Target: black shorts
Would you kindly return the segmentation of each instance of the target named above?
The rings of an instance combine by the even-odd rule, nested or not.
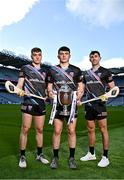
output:
[[[56,110],[55,119],[59,119],[62,120],[66,119],[68,122],[68,120],[70,116],[71,109],[71,105],[67,106],[67,115],[63,115],[64,107],[65,106],[60,106],[62,105],[58,104]],[[77,108],[76,106],[75,115],[74,117],[77,118]]]
[[[102,102],[101,103],[95,104],[96,103],[89,105],[85,105],[85,116],[86,120],[99,120],[107,118],[107,115],[106,104]]]
[[[55,119],[60,119],[62,121],[66,120],[67,121],[68,121],[70,116],[65,116],[57,114],[55,115]],[[77,118],[77,114],[75,114],[75,118]]]
[[[21,110],[24,114],[25,113],[35,116],[41,116],[46,114],[46,111],[45,106],[33,105],[23,105],[21,106]]]

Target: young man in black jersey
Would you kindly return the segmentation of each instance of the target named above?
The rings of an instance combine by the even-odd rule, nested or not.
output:
[[[50,78],[48,81],[48,92],[50,97],[54,98],[57,93],[57,96],[56,107],[53,108],[55,112],[55,116],[53,122],[54,126],[53,139],[53,157],[52,161],[50,165],[51,168],[54,169],[58,168],[59,154],[60,143],[61,137],[61,131],[62,133],[64,119],[68,121],[68,126],[67,124],[68,132],[68,142],[70,154],[68,164],[69,162],[69,168],[73,169],[77,168],[74,156],[75,155],[76,139],[76,133],[75,131],[76,127],[77,113],[76,104],[75,102],[81,98],[82,94],[83,85],[82,82],[82,77],[81,70],[77,67],[70,64],[69,65],[69,60],[71,56],[70,54],[70,50],[68,47],[62,46],[58,51],[58,58],[60,62],[53,71],[51,69],[51,73]],[[73,95],[73,100],[71,99],[70,101],[70,96],[72,97]],[[54,91],[57,91],[55,95]],[[67,102],[69,99],[69,103]]]
[[[23,168],[27,168],[27,163],[25,153],[27,142],[28,133],[31,126],[32,120],[34,117],[34,123],[36,131],[37,152],[37,154],[36,159],[44,164],[46,164],[50,162],[48,160],[44,158],[44,156],[42,152],[43,144],[43,129],[46,111],[45,108],[45,104],[44,100],[36,98],[29,96],[24,96],[23,101],[21,108],[22,114],[22,124],[20,136],[20,154],[19,167]],[[46,96],[45,91],[46,87],[47,75],[47,70],[45,66],[41,64],[42,56],[42,52],[40,48],[34,47],[31,51],[31,53],[32,63],[24,66],[22,66],[19,76],[19,78],[17,86],[18,87],[28,93],[31,93],[36,95],[45,97]],[[24,95],[23,91],[21,91],[17,94],[21,96]]]
[[[103,148],[103,152],[102,157],[99,163],[98,164],[99,167],[105,167],[109,165],[108,153],[109,145],[109,137],[107,127],[107,118],[106,103],[101,101],[102,100],[98,100],[86,104],[85,107],[85,117],[87,121],[88,134],[89,140],[89,149],[88,153],[84,156],[79,159],[82,161],[96,160],[95,149],[94,150],[95,140],[95,120],[97,120],[102,137]],[[101,58],[100,53],[97,51],[91,51],[89,58],[92,65],[92,68],[84,73],[84,76],[83,81],[86,87],[86,95],[88,99],[92,99],[93,98],[101,95],[105,93],[105,90],[108,85],[109,90],[110,89],[113,88],[115,85],[111,74],[110,71],[100,66],[100,62]]]

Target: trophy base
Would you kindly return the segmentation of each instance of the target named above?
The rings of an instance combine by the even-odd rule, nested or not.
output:
[[[70,112],[63,112],[63,111],[58,114],[64,116],[69,116],[70,114]]]

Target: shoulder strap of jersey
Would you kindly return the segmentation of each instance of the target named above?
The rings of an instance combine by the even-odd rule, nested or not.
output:
[[[88,70],[87,71],[87,72],[92,79],[92,75],[104,88],[104,86],[99,76],[95,73],[94,72],[92,69]]]
[[[56,66],[57,70],[58,68],[60,72],[61,71],[73,84],[75,87],[75,84],[72,78],[68,73],[58,66]]]

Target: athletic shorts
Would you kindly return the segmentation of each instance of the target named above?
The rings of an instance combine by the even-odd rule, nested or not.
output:
[[[62,121],[66,120],[67,121],[68,121],[70,116],[65,116],[57,114],[55,115],[55,119],[60,119]],[[75,118],[77,118],[77,114],[75,114]]]
[[[68,115],[62,115],[63,110],[63,106],[59,105],[60,106],[57,106],[56,110],[55,119],[59,119],[63,121],[64,119],[68,121],[68,120],[70,116],[71,106],[69,106],[67,107],[68,111]],[[77,108],[76,106],[75,116],[73,117],[77,118]]]
[[[46,114],[46,111],[45,106],[31,105],[23,105],[21,106],[21,110],[24,114],[25,113],[35,116],[41,116]]]
[[[97,103],[99,104],[85,105],[85,116],[86,120],[99,120],[107,118],[107,114],[106,107],[105,103]]]

